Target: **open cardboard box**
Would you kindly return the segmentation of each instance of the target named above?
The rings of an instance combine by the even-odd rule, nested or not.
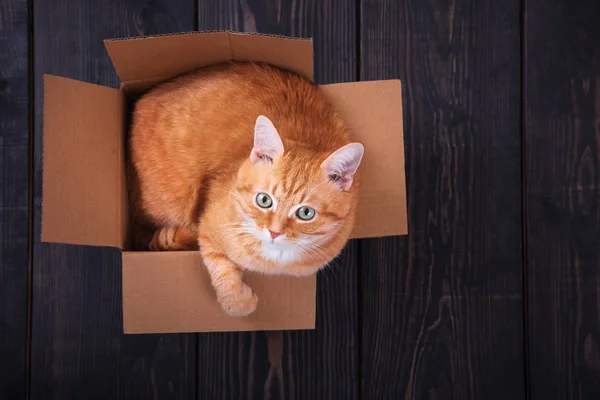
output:
[[[105,44],[122,84],[120,90],[49,75],[44,76],[44,155],[42,241],[47,242],[120,248],[122,254],[123,292],[123,325],[125,333],[149,333],[315,329],[316,277],[261,276],[247,273],[245,279],[259,297],[257,310],[246,318],[229,317],[221,310],[198,252],[129,252],[127,181],[125,173],[126,152],[125,146],[128,129],[128,101],[160,82],[203,66],[231,60],[262,61],[296,72],[313,80],[313,40],[219,31],[107,40]],[[398,80],[322,85],[323,89],[352,132],[352,139],[365,144],[365,156],[361,166],[362,182],[360,204],[353,239],[407,234],[401,87]]]

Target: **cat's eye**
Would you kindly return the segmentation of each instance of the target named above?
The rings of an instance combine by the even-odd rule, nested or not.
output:
[[[269,208],[273,205],[273,201],[271,197],[268,195],[264,193],[258,193],[256,196],[256,201],[260,208]]]
[[[309,207],[303,206],[298,209],[296,213],[297,217],[302,220],[307,221],[312,220],[315,216],[316,213],[315,210]]]

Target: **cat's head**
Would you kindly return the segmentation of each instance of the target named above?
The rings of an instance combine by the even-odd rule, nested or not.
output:
[[[358,169],[364,153],[363,144],[351,143],[330,151],[319,152],[292,142],[286,149],[274,125],[267,117],[259,116],[255,123],[254,146],[247,160],[240,169],[236,187],[237,197],[235,215],[245,238],[252,243],[251,247],[265,262],[262,272],[302,275],[311,274],[324,266],[342,250],[352,232],[358,199]]]

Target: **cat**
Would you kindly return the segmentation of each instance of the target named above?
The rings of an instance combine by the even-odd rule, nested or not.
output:
[[[358,169],[364,154],[363,144],[350,142],[348,130],[316,84],[294,73],[265,63],[230,62],[203,68],[160,84],[142,96],[134,105],[129,141],[131,197],[138,248],[157,251],[199,249],[221,307],[230,316],[246,316],[256,309],[258,298],[242,279],[243,271],[304,276],[316,273],[340,253],[352,233],[358,204],[359,182]]]

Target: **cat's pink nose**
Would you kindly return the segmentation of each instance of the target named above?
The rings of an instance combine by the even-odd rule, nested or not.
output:
[[[270,235],[272,239],[274,239],[281,235],[281,233],[280,232],[276,232],[269,230]]]

